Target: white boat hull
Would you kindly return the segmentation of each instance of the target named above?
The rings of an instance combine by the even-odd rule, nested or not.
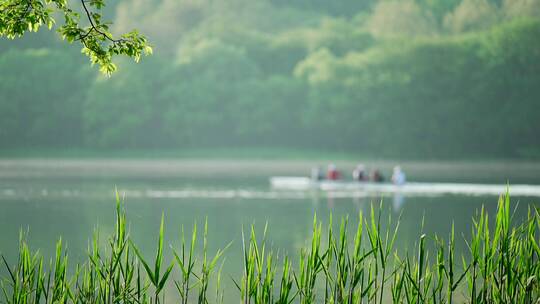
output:
[[[355,182],[341,181],[330,181],[326,180],[320,181],[314,181],[305,177],[272,177],[270,180],[271,188],[278,190],[286,190],[307,191],[311,190],[330,191],[355,191],[380,194],[387,193],[395,193],[415,195],[434,195],[451,194],[474,195],[500,195],[506,193],[507,189],[514,196],[523,196],[540,197],[540,185],[506,185],[484,184],[458,183],[428,183],[412,182],[401,185],[396,185],[388,183]]]

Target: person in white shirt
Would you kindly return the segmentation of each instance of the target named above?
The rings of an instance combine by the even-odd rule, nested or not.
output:
[[[368,177],[366,169],[364,165],[362,164],[358,164],[356,168],[354,169],[352,174],[353,180],[362,182],[368,180]]]
[[[325,177],[323,172],[319,166],[315,167],[313,167],[311,171],[311,179],[314,181],[319,181],[324,180]]]
[[[397,185],[401,185],[405,184],[406,180],[406,176],[404,172],[401,170],[400,166],[395,166],[393,170],[393,173],[391,179],[393,183]]]

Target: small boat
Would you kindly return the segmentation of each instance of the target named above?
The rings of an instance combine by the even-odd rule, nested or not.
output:
[[[514,196],[521,196],[540,197],[540,185],[508,185],[486,184],[460,183],[436,183],[408,182],[402,185],[397,185],[389,183],[355,182],[356,181],[324,180],[316,181],[306,177],[294,177],[278,176],[270,178],[270,184],[273,189],[278,190],[311,191],[315,190],[320,191],[355,191],[379,194],[390,193],[396,193],[412,195],[434,195],[451,194],[474,195],[500,195],[506,193],[507,189]]]

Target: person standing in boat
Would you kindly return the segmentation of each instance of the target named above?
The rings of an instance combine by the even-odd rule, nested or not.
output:
[[[314,181],[319,181],[324,180],[325,177],[323,172],[319,166],[318,166],[311,168],[311,179]]]
[[[395,166],[393,170],[393,173],[391,179],[393,183],[397,185],[401,185],[405,184],[406,180],[406,176],[404,172],[401,170],[400,166]]]
[[[368,181],[368,176],[364,164],[358,164],[352,173],[353,180],[357,181],[362,182]]]
[[[330,180],[338,180],[341,178],[341,174],[337,169],[337,168],[334,164],[330,164],[328,167],[327,174],[327,179]]]

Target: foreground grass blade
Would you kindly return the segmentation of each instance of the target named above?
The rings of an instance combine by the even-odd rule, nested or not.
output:
[[[471,233],[462,240],[467,250],[458,258],[454,225],[453,223],[447,241],[440,237],[423,234],[421,225],[413,251],[400,254],[394,247],[398,234],[399,220],[394,224],[389,216],[386,227],[381,224],[382,204],[377,214],[373,205],[369,217],[359,214],[356,225],[346,217],[340,220],[339,230],[334,231],[331,217],[327,230],[322,232],[322,223],[314,215],[311,238],[299,252],[299,259],[296,264],[267,243],[267,224],[261,236],[256,233],[256,228],[253,224],[246,236],[242,228],[242,251],[243,269],[241,278],[231,278],[240,292],[240,301],[245,304],[338,303],[438,303],[539,303],[540,295],[540,213],[532,204],[526,218],[520,222],[512,215],[509,193],[500,196],[497,212],[491,220],[483,207],[473,219]],[[165,268],[164,227],[164,214],[161,219],[154,262],[147,261],[129,236],[123,202],[116,191],[116,223],[113,234],[102,249],[96,232],[89,246],[87,259],[83,264],[70,266],[66,247],[61,238],[57,243],[54,257],[47,265],[39,252],[32,252],[26,241],[26,234],[21,232],[17,258],[12,260],[2,255],[2,271],[5,275],[0,282],[3,303],[15,304],[40,303],[116,303],[131,304],[175,302],[180,298],[181,303],[223,303],[225,296],[222,289],[222,262],[218,272],[214,271],[230,244],[216,252],[213,257],[208,254],[208,222],[205,220],[202,237],[198,237],[197,224],[193,226],[190,240],[186,240],[182,226],[180,250],[171,249],[173,260]],[[168,290],[168,286],[177,286],[176,299]],[[215,295],[209,296],[208,288],[215,283]],[[178,265],[179,279],[174,273],[174,264]],[[323,233],[327,236],[324,243],[321,239]]]

